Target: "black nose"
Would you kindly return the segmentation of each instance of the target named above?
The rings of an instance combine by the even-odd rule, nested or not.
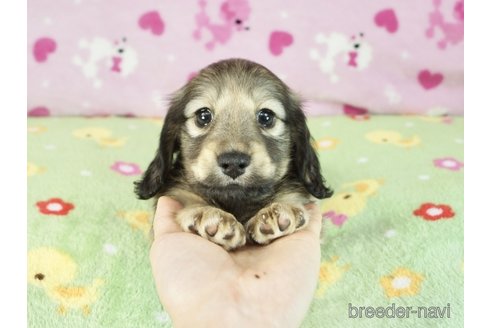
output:
[[[246,168],[250,163],[250,156],[244,153],[238,152],[230,152],[219,155],[217,159],[219,165],[224,173],[234,179],[235,179],[244,173]]]

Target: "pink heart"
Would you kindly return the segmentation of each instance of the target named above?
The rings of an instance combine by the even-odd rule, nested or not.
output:
[[[389,33],[395,33],[398,29],[398,20],[395,13],[393,9],[385,9],[380,11],[375,15],[374,20],[377,26],[385,28]]]
[[[423,70],[419,72],[418,77],[419,82],[422,87],[427,90],[434,88],[441,84],[444,78],[442,74],[440,73],[432,73],[428,70]]]
[[[45,62],[50,54],[54,52],[56,50],[57,46],[56,41],[50,38],[45,37],[37,40],[34,45],[33,49],[33,53],[34,57],[37,62]]]
[[[344,113],[349,116],[353,116],[364,115],[368,113],[368,110],[364,108],[356,107],[348,104],[344,104],[343,109]]]
[[[293,37],[290,33],[282,31],[275,31],[271,33],[269,41],[269,47],[270,51],[273,55],[278,56],[282,54],[284,48],[290,46],[293,42]]]
[[[32,108],[32,109],[28,111],[28,116],[31,117],[43,117],[50,116],[50,112],[48,108],[41,106],[37,106],[39,107]]]
[[[158,12],[156,11],[151,11],[146,13],[141,16],[138,22],[139,26],[143,29],[150,29],[151,33],[155,35],[161,35],[164,31],[165,25]]]

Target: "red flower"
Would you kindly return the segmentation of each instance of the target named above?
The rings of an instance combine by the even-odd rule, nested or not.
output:
[[[49,215],[67,215],[70,210],[74,209],[74,205],[70,203],[66,202],[59,198],[53,198],[46,201],[40,201],[36,203],[41,213]]]
[[[450,206],[441,204],[437,205],[432,203],[423,203],[418,210],[414,210],[413,214],[417,216],[421,216],[424,220],[435,221],[441,219],[448,219],[454,217],[455,214]]]

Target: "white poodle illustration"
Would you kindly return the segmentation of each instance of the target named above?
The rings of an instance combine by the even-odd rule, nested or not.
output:
[[[335,83],[339,81],[339,76],[336,74],[335,69],[338,62],[349,67],[359,70],[365,69],[370,63],[372,59],[372,48],[368,43],[363,40],[363,32],[350,37],[344,34],[336,32],[332,32],[329,36],[321,33],[316,35],[315,40],[316,44],[325,44],[327,48],[323,56],[318,50],[314,48],[310,50],[310,55],[311,59],[318,61],[322,72],[328,74],[332,83]]]
[[[110,40],[100,37],[95,37],[91,40],[81,39],[78,44],[80,49],[84,50],[88,50],[89,54],[85,60],[80,56],[76,54],[73,58],[73,63],[81,68],[83,74],[87,79],[92,80],[94,88],[99,88],[103,85],[100,76],[101,72],[107,71],[119,74],[124,77],[135,71],[138,63],[138,57],[136,51],[131,47],[126,44],[126,38],[122,38],[121,41],[117,41],[111,42]]]
[[[202,31],[208,31],[211,36],[211,38],[205,45],[208,50],[212,50],[217,43],[226,44],[231,38],[235,31],[240,31],[249,29],[245,24],[249,17],[251,10],[249,3],[249,0],[225,0],[220,4],[219,15],[220,23],[212,23],[212,16],[208,14],[206,9],[207,5],[207,1],[203,0],[199,0],[200,12],[195,17],[196,27],[193,33],[194,40],[202,40]]]

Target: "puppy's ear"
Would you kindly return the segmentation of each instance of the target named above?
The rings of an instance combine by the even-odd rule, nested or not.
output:
[[[135,192],[140,199],[148,199],[154,196],[159,192],[165,190],[173,180],[170,174],[173,169],[177,168],[178,164],[175,159],[179,158],[179,152],[180,146],[179,137],[181,128],[185,121],[184,114],[184,101],[178,92],[174,97],[165,119],[163,127],[161,131],[159,145],[156,155],[143,175],[140,181],[135,182]]]
[[[292,115],[291,126],[293,147],[292,152],[292,157],[296,173],[299,179],[310,194],[319,199],[327,198],[332,196],[333,192],[330,188],[326,187],[324,179],[321,173],[319,160],[312,144],[313,140],[309,131],[306,121],[306,116],[302,110],[300,101],[292,95],[290,102],[290,111]]]

